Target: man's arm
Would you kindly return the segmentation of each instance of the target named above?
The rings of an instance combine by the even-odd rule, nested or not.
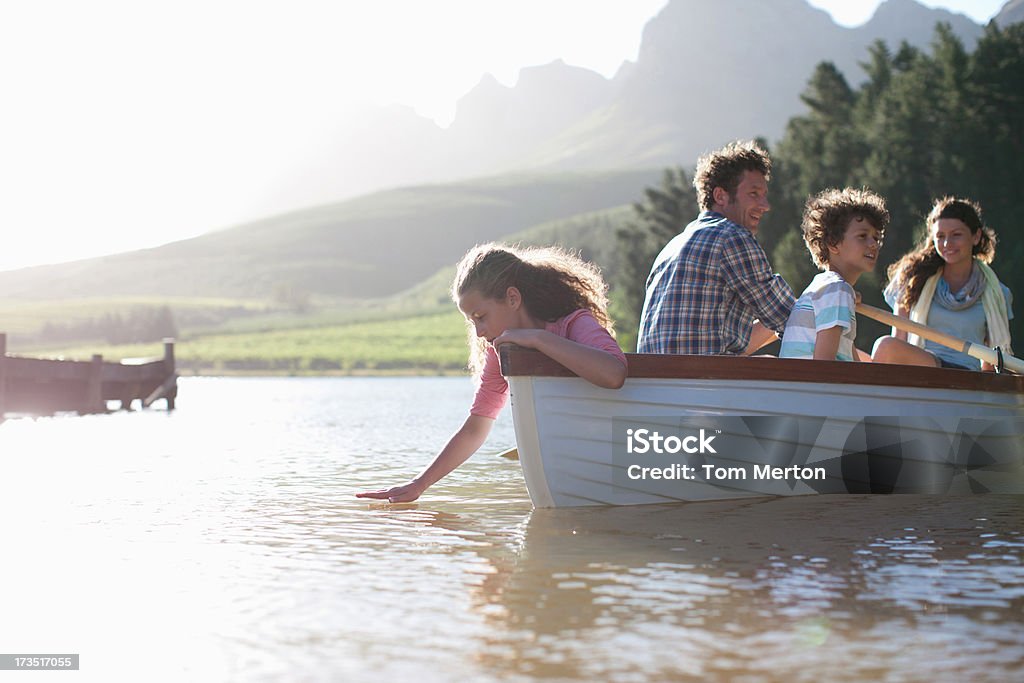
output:
[[[755,311],[759,323],[776,334],[781,335],[796,300],[792,290],[782,277],[772,272],[766,254],[752,234],[748,233],[727,241],[722,263],[731,285],[746,305]]]
[[[749,356],[755,353],[762,348],[779,338],[775,332],[769,329],[758,320],[755,320],[751,328],[750,342],[748,344],[742,355]]]

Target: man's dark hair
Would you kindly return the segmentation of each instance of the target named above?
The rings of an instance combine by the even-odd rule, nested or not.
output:
[[[768,153],[753,141],[742,142],[736,141],[719,150],[711,152],[700,157],[697,163],[693,183],[697,193],[698,203],[702,209],[711,210],[715,203],[713,194],[716,187],[722,187],[728,192],[730,199],[734,199],[740,182],[745,171],[754,171],[763,174],[766,180],[770,180],[771,162]]]

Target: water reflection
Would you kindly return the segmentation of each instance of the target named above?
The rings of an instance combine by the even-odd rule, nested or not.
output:
[[[845,496],[630,508],[535,510],[518,526],[499,532],[483,532],[472,517],[419,512],[408,521],[449,530],[465,541],[487,565],[468,569],[474,609],[493,630],[480,640],[475,656],[483,667],[510,675],[577,680],[677,680],[688,676],[702,680],[821,680],[860,680],[891,677],[901,680],[1011,680],[1024,660],[1024,589],[1022,500],[1014,497],[849,497]]]
[[[177,412],[7,422],[0,426],[0,529],[6,542],[0,574],[0,645],[9,652],[55,648],[82,654],[81,680],[364,681],[413,677],[418,683],[457,681],[837,680],[964,681],[1021,679],[1024,656],[1024,497],[821,497],[667,506],[532,511],[517,464],[493,456],[511,441],[511,423],[497,425],[490,445],[412,506],[373,506],[352,496],[367,487],[403,480],[422,467],[461,421],[473,388],[463,378],[400,380],[186,380]]]

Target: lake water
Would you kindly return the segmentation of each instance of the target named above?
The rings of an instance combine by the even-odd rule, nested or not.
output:
[[[426,463],[465,416],[472,388],[464,378],[219,379],[182,378],[177,411],[9,420],[0,426],[0,653],[80,653],[80,672],[0,672],[0,680],[457,681],[1007,681],[1024,679],[1024,497],[839,496],[628,508],[532,511],[518,465],[494,455],[514,442],[510,418],[503,414],[484,450],[413,505],[387,506],[354,499],[356,490],[404,482]]]

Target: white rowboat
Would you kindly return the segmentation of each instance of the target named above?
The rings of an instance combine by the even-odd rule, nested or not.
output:
[[[937,368],[784,359],[627,354],[630,374],[621,390],[600,389],[539,353],[506,345],[501,348],[502,370],[508,380],[519,455],[530,497],[537,508],[591,505],[628,505],[819,493],[1024,493],[1024,377]]]

